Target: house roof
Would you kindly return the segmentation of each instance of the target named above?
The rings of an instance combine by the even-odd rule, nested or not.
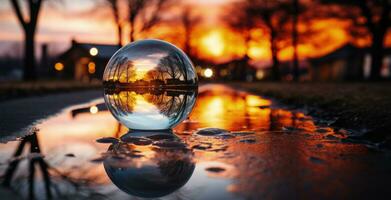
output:
[[[78,52],[82,51],[82,54],[78,53],[78,55],[89,55],[89,53],[90,49],[94,47],[98,49],[98,53],[95,57],[99,58],[100,59],[106,60],[110,59],[115,52],[119,49],[118,45],[103,44],[91,43],[81,43],[77,42],[74,40],[72,40],[72,46],[67,50],[60,55],[59,54],[58,59],[65,59],[72,55],[74,51]]]
[[[363,49],[358,48],[349,43],[335,50],[334,51],[320,57],[314,58],[311,59],[312,62],[326,62],[338,59],[344,59],[360,52],[362,52]]]
[[[315,58],[310,59],[311,62],[327,62],[332,61],[338,59],[345,59],[349,57],[355,56],[359,57],[364,55],[365,54],[370,52],[370,48],[369,47],[363,48],[356,47],[353,45],[349,43],[347,43],[334,51],[322,56]],[[384,51],[384,55],[390,55],[391,53],[391,48],[385,48]]]
[[[245,66],[249,69],[254,70],[256,69],[256,67],[248,62],[248,60],[244,59],[239,59],[241,58],[237,59],[236,59],[222,63],[213,65],[214,66],[215,66],[220,69],[223,69],[228,68],[233,65],[234,66]]]

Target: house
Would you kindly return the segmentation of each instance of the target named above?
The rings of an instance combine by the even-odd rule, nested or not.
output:
[[[278,67],[279,73],[281,80],[286,81],[292,81],[293,79],[293,70],[292,61],[281,61]],[[265,65],[257,70],[256,74],[256,78],[259,80],[273,80],[273,68],[269,62],[267,65]],[[301,81],[305,81],[309,79],[308,77],[308,73],[309,63],[305,60],[300,60],[299,63],[299,77]]]
[[[253,66],[249,65],[245,59],[236,59],[221,63],[217,64],[210,61],[194,58],[193,57],[194,66],[195,64],[196,71],[200,80],[229,81],[233,80],[242,81],[253,81],[254,79],[256,70]],[[206,70],[209,70],[209,77],[208,74]]]
[[[74,40],[73,39],[71,47],[58,57],[55,62],[53,68],[54,72],[61,78],[68,79],[80,80],[84,80],[101,79],[103,75],[104,69],[107,63],[113,54],[119,49],[118,45],[97,44],[89,43],[80,43]]]
[[[256,71],[254,67],[248,64],[248,59],[236,59],[234,60],[220,64],[216,66],[216,74],[222,79],[227,80],[246,81],[250,82],[254,80],[255,78],[255,73]]]
[[[368,78],[370,74],[370,67],[371,59],[370,52],[368,48],[359,48],[349,44],[343,46],[328,54],[321,57],[310,59],[311,66],[310,71],[310,76],[312,80],[327,81],[357,80],[362,80]],[[385,54],[383,61],[383,66],[381,74],[385,78],[390,77],[391,62],[391,51],[388,49],[386,49]]]

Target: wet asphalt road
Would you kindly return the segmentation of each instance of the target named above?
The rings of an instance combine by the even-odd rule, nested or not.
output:
[[[6,142],[29,133],[29,126],[36,121],[57,113],[67,106],[87,102],[97,98],[102,97],[102,91],[98,90],[92,90],[90,91],[82,91],[67,93],[44,95],[46,96],[38,96],[6,101],[0,103],[0,142]]]

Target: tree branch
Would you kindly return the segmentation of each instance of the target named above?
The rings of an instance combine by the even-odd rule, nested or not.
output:
[[[140,30],[140,32],[142,32],[149,29],[161,20],[161,17],[159,12],[162,8],[164,3],[165,3],[165,0],[157,0],[157,2],[155,2],[155,4],[153,8],[153,11],[150,12],[153,13],[151,17],[150,15],[150,19],[147,19],[146,12],[143,13],[142,17],[143,25]]]
[[[383,1],[383,9],[382,11],[380,20],[379,25],[380,30],[381,34],[386,34],[386,32],[390,26],[390,17],[391,7],[390,3],[387,2],[389,1]]]
[[[31,14],[30,23],[31,26],[34,30],[35,32],[35,28],[38,21],[38,17],[40,8],[42,3],[42,0],[34,0],[36,1],[30,0],[31,5],[30,6],[31,10]]]
[[[368,28],[372,33],[376,31],[376,28],[373,22],[373,18],[371,11],[366,3],[366,1],[364,0],[362,0],[358,2],[359,6],[359,7],[363,15],[366,19],[366,21],[365,23]]]
[[[18,19],[18,20],[24,29],[26,29],[27,24],[24,20],[23,16],[21,12],[21,9],[17,0],[11,0],[11,3],[14,10]]]

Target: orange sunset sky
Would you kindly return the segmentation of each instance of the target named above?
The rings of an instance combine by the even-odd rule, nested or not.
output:
[[[80,42],[86,42],[116,44],[117,39],[116,34],[116,30],[111,11],[108,7],[102,7],[96,8],[96,0],[64,0],[62,1],[45,1],[41,11],[37,35],[37,43],[49,43],[49,47],[53,52],[58,53],[69,47],[71,39],[73,38]],[[194,13],[202,16],[203,20],[195,29],[193,34],[192,47],[197,53],[201,57],[220,62],[228,60],[242,55],[246,53],[243,46],[243,40],[240,35],[227,27],[221,17],[222,13],[227,9],[227,6],[235,0],[189,0],[184,3],[192,5]],[[351,40],[346,32],[348,23],[335,20],[326,20],[316,22],[313,26],[319,31],[316,36],[308,42],[299,45],[299,52],[301,58],[320,56],[327,53]],[[10,54],[9,48],[12,48],[11,43],[23,41],[23,36],[22,31],[18,23],[8,0],[0,0],[0,55]],[[178,46],[182,46],[181,29],[181,24],[169,25],[162,24],[155,27],[147,33],[137,35],[137,39],[146,38],[156,38],[168,40]],[[266,61],[270,58],[269,45],[267,34],[260,30],[253,30],[251,34],[256,39],[250,43],[250,48],[248,54],[253,60],[262,61]],[[281,51],[279,55],[282,60],[288,60],[291,58],[292,50],[290,46]],[[126,42],[128,37],[128,28],[125,26],[123,41]],[[170,10],[170,15],[174,15],[181,6],[179,5]],[[365,41],[360,43],[365,45]]]

